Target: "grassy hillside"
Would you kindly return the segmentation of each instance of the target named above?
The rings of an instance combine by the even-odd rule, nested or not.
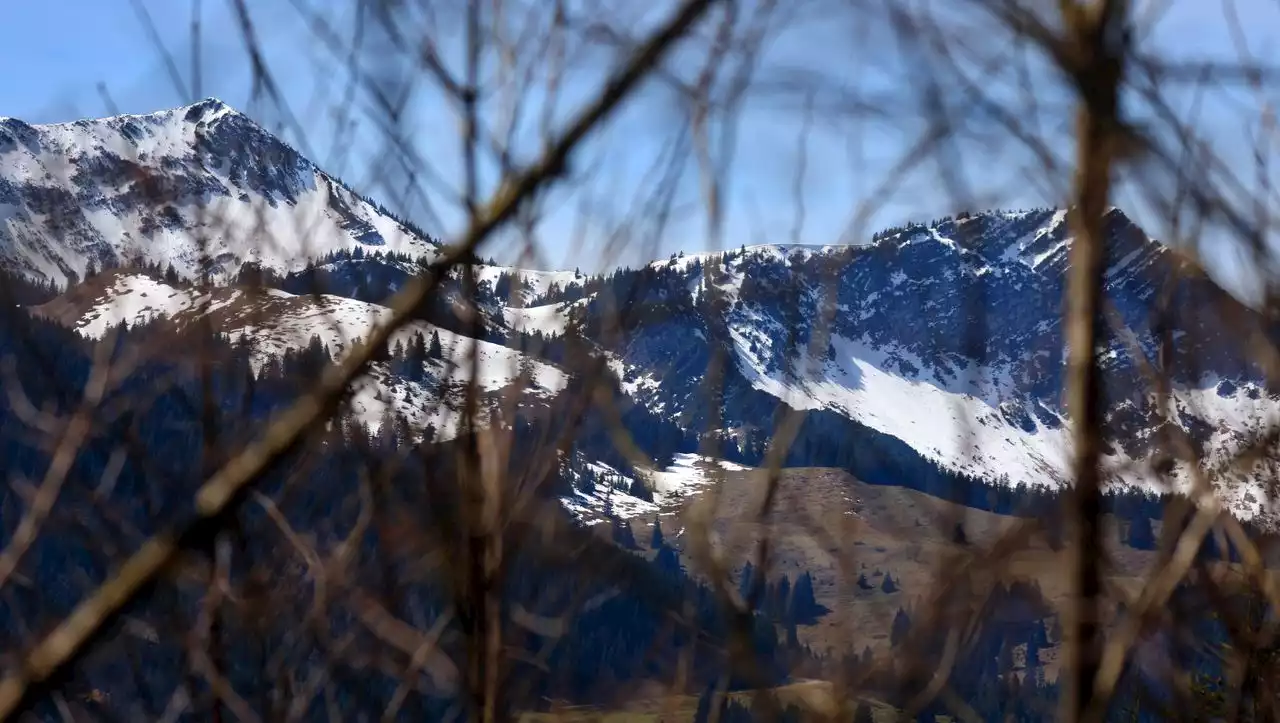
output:
[[[991,579],[985,565],[979,563],[999,540],[1021,523],[1019,519],[960,506],[914,490],[862,483],[844,471],[824,468],[783,469],[766,525],[757,523],[757,514],[768,482],[761,470],[725,471],[722,484],[711,486],[658,516],[668,543],[680,550],[689,569],[700,571],[690,546],[702,520],[708,520],[713,547],[735,571],[754,555],[762,530],[770,533],[770,577],[786,574],[792,580],[807,570],[812,574],[817,601],[831,611],[812,625],[799,626],[799,637],[816,650],[839,652],[868,645],[876,652],[887,647],[891,620],[899,608],[910,610],[925,604],[948,573],[969,565],[969,581],[976,589]],[[1062,600],[1067,592],[1065,559],[1042,536],[1018,541],[1000,572],[1004,583],[1020,580],[1036,583],[1050,603]],[[1136,594],[1138,577],[1153,563],[1156,554],[1122,545],[1118,528],[1108,519],[1109,552],[1113,560],[1110,582]],[[641,545],[648,545],[653,518],[632,519],[633,531]],[[888,594],[881,589],[885,575],[891,575],[898,590]],[[860,574],[873,588],[866,590],[857,585]],[[964,545],[956,542],[958,524],[963,531]]]

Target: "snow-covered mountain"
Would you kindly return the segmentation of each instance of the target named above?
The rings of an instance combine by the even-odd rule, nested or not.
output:
[[[15,118],[0,118],[0,265],[60,284],[84,276],[87,269],[116,267],[125,263],[171,265],[185,278],[197,277],[206,257],[215,276],[233,276],[246,261],[282,272],[301,268],[310,260],[339,249],[380,249],[420,257],[433,255],[437,246],[356,194],[247,117],[213,98],[192,105],[145,115],[128,115],[47,125],[31,125]]]
[[[625,338],[609,346],[629,393],[655,411],[695,426],[709,418],[702,372],[717,354],[730,363],[723,381],[723,425],[746,436],[771,417],[773,401],[798,409],[828,411],[906,443],[921,456],[953,471],[1009,484],[1060,485],[1068,478],[1069,430],[1061,392],[1064,379],[1064,337],[1061,323],[1070,235],[1063,210],[1045,209],[1018,213],[991,212],[894,229],[858,247],[755,246],[718,254],[680,256],[585,287],[594,297],[580,303],[583,323],[588,329],[625,295],[639,311]],[[1171,430],[1159,415],[1154,387],[1144,365],[1160,365],[1172,375],[1173,425],[1184,431],[1214,467],[1261,430],[1280,421],[1280,403],[1249,354],[1250,333],[1275,336],[1269,324],[1202,275],[1189,272],[1174,252],[1146,235],[1116,208],[1106,218],[1110,261],[1105,287],[1110,326],[1103,359],[1110,464],[1121,481],[1152,484],[1151,454]],[[1254,481],[1223,490],[1229,504],[1246,516],[1263,512],[1266,494]],[[1159,338],[1167,329],[1174,353],[1160,362]]]
[[[531,371],[530,401],[546,400],[570,385],[576,370],[566,367],[555,346],[570,331],[606,358],[626,396],[662,429],[663,453],[678,460],[673,470],[693,470],[693,444],[710,437],[740,463],[754,464],[778,414],[787,409],[811,410],[792,461],[839,466],[893,481],[931,467],[996,484],[1058,486],[1068,480],[1069,424],[1063,402],[1064,341],[1061,319],[1071,235],[1060,208],[1017,212],[983,212],[887,230],[864,245],[825,247],[770,245],[672,258],[599,276],[479,266],[481,339],[470,339],[454,313],[427,309],[411,331],[436,333],[452,347],[480,344],[484,388],[509,385],[520,368]],[[315,333],[337,351],[387,312],[379,306],[437,246],[352,193],[243,116],[214,100],[173,111],[46,127],[0,121],[0,260],[31,275],[59,281],[94,266],[176,266],[170,278],[126,269],[97,275],[37,310],[96,338],[118,322],[187,324],[206,318],[223,333],[250,338],[265,351],[304,346]],[[1109,464],[1119,481],[1147,485],[1156,479],[1153,454],[1174,431],[1182,431],[1213,466],[1220,465],[1256,431],[1280,421],[1280,399],[1249,358],[1250,334],[1276,337],[1272,323],[1237,301],[1114,208],[1105,221],[1110,256],[1105,288],[1110,329],[1103,354]],[[426,411],[441,385],[401,379],[382,363],[356,398],[371,425],[390,407],[411,422],[440,429],[447,420]],[[599,460],[581,459],[574,474],[612,479],[618,503],[581,491],[566,504],[644,513],[652,504],[626,493],[635,481]],[[203,220],[211,208],[233,219],[238,234],[217,235],[218,285],[198,292],[173,277],[195,277],[200,238],[214,228]],[[1242,517],[1275,514],[1257,476],[1222,483],[1221,496]],[[251,260],[275,272],[264,291],[233,287],[235,271]],[[1171,373],[1173,412],[1161,417],[1148,367]],[[693,471],[675,483],[648,472],[644,484],[657,496],[692,485]],[[143,192],[137,169],[155,170],[171,201]],[[268,218],[262,234],[245,233],[254,214]],[[442,305],[461,303],[456,284],[446,288]],[[724,375],[706,374],[714,360],[724,360]],[[442,379],[450,354],[427,377]],[[719,380],[720,394],[708,395],[707,380]],[[1173,354],[1161,354],[1160,339],[1171,339]]]

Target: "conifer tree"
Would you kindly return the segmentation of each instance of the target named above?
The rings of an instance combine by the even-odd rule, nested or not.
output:
[[[683,571],[679,559],[678,555],[672,548],[663,546],[659,551],[654,561],[659,570],[671,576],[677,576]]]
[[[1130,524],[1128,536],[1128,545],[1136,549],[1145,550],[1155,549],[1156,541],[1150,518],[1140,512]]]
[[[811,621],[818,615],[818,608],[810,572],[806,571],[798,577],[792,593],[791,616],[795,621]]]
[[[627,491],[631,496],[651,502],[653,501],[652,491],[647,488],[641,480],[637,477],[632,479]]]
[[[890,634],[890,640],[891,646],[896,647],[902,643],[906,638],[909,632],[911,623],[908,614],[900,607],[896,613],[892,623]]]
[[[428,357],[425,339],[420,332],[415,332],[405,347],[405,376],[413,381],[421,381],[425,376],[425,365]]]
[[[785,619],[787,614],[791,598],[791,584],[788,576],[784,574],[778,582],[771,597],[772,608],[771,612],[774,618]]]
[[[637,547],[630,524],[613,517],[612,524],[612,538],[615,543],[628,550],[633,550]]]
[[[663,533],[661,527],[659,518],[655,516],[653,521],[650,545],[651,549],[659,549],[664,547],[665,542]]]

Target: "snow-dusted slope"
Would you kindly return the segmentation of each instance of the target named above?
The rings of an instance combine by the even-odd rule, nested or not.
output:
[[[700,456],[692,453],[677,454],[670,466],[664,469],[645,469],[638,473],[652,493],[653,501],[632,496],[628,491],[633,479],[604,464],[586,461],[584,466],[598,480],[591,490],[576,489],[573,495],[565,498],[562,503],[579,519],[589,523],[602,521],[604,515],[623,519],[655,514],[717,482],[722,476],[717,469],[727,472],[741,471],[751,469],[741,465]],[[583,475],[571,471],[570,475],[576,478]]]
[[[537,333],[547,337],[555,337],[563,334],[569,322],[571,310],[581,306],[581,302],[562,302],[529,307],[507,307],[503,309],[505,322],[510,329],[526,333]]]
[[[797,376],[768,371],[744,343],[737,348],[739,367],[753,386],[800,410],[831,410],[905,442],[925,458],[962,473],[1001,483],[1061,485],[1070,478],[1070,421],[1041,404],[1039,418],[1026,413],[1027,402],[1011,379],[990,368],[960,382],[942,377],[909,354],[871,347],[864,339],[852,340],[837,335],[830,340],[835,353]],[[1202,388],[1176,387],[1171,400],[1176,418],[1197,427],[1208,468],[1218,468],[1264,430],[1280,427],[1280,404],[1251,381],[1238,386],[1208,384]],[[1158,490],[1162,486],[1142,455],[1117,446],[1104,460],[1113,480]],[[1220,488],[1225,503],[1247,518],[1264,511],[1262,484],[1247,482]],[[1185,490],[1191,479],[1186,468],[1178,468],[1178,484]],[[899,365],[905,361],[920,371],[904,375]],[[1145,437],[1152,430],[1142,429],[1137,432]]]
[[[1069,479],[1069,422],[1062,400],[1064,342],[1060,317],[1071,237],[1063,210],[1049,209],[1015,213],[993,212],[895,229],[860,247],[754,246],[719,254],[680,255],[645,267],[639,300],[650,307],[624,340],[612,344],[613,362],[629,395],[672,419],[707,419],[702,370],[722,350],[731,364],[724,383],[724,428],[737,430],[767,427],[773,399],[798,409],[830,411],[904,442],[922,457],[946,468],[994,482],[1059,485]],[[1118,479],[1143,485],[1155,482],[1148,456],[1159,444],[1161,424],[1154,396],[1131,342],[1149,359],[1157,358],[1156,297],[1172,279],[1170,328],[1176,341],[1173,362],[1174,423],[1189,433],[1211,467],[1220,465],[1258,431],[1280,422],[1280,399],[1269,391],[1236,333],[1223,321],[1230,316],[1267,333],[1266,324],[1203,276],[1182,276],[1175,256],[1113,209],[1106,218],[1110,258],[1105,290],[1112,317],[1124,321],[1125,331],[1110,334],[1102,360],[1107,411],[1108,462]],[[1227,504],[1244,516],[1273,511],[1258,485],[1250,481],[1221,489]],[[588,313],[604,317],[604,302],[591,302]]]
[[[514,297],[521,303],[541,297],[556,290],[563,290],[580,284],[587,278],[577,271],[549,271],[499,266],[483,265],[477,267],[477,281],[490,283],[496,286],[503,275],[507,275],[517,279],[520,285],[519,294]]]
[[[332,250],[362,248],[395,251],[415,256],[432,255],[436,247],[355,194],[245,116],[212,98],[189,106],[157,113],[34,126],[13,118],[0,119],[0,263],[30,275],[60,283],[84,275],[87,267],[108,268],[139,261],[172,266],[187,279],[200,275],[202,259],[208,258],[215,276],[233,276],[243,263],[253,261],[281,272],[296,269]]]
[[[37,309],[37,313],[60,319],[86,337],[101,338],[122,322],[135,325],[157,322],[183,327],[206,319],[214,329],[236,341],[251,345],[257,369],[270,357],[307,346],[316,336],[338,359],[377,324],[385,323],[392,312],[385,307],[333,295],[295,295],[269,288],[247,290],[230,287],[217,287],[206,293],[161,281],[137,272],[109,272],[70,293]],[[440,393],[442,383],[468,381],[474,355],[479,389],[496,392],[520,381],[523,393],[546,398],[563,390],[568,378],[562,370],[502,345],[471,339],[424,322],[412,322],[395,333],[390,344],[406,344],[417,334],[441,339],[442,360],[428,362],[429,384],[394,377],[385,364],[377,364],[350,402],[359,418],[376,430],[388,404],[415,427],[433,424],[441,437],[450,437],[457,416]]]

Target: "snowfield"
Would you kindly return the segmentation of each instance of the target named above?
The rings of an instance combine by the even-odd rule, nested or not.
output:
[[[832,409],[875,430],[901,439],[919,453],[945,467],[1006,484],[1030,484],[1057,487],[1069,482],[1072,443],[1069,419],[1052,427],[1030,414],[1031,430],[1008,423],[1000,414],[1001,404],[1019,402],[1013,378],[1001,369],[978,368],[954,381],[939,378],[923,361],[902,350],[873,348],[863,341],[832,337],[835,359],[813,364],[802,358],[795,367],[803,372],[797,380],[767,369],[750,347],[752,328],[732,328],[740,369],[755,387],[801,410]],[[1175,407],[1216,423],[1209,442],[1205,467],[1212,470],[1230,460],[1247,439],[1280,424],[1280,405],[1248,384],[1223,395],[1210,378],[1204,388],[1178,388],[1173,391]],[[1260,481],[1239,478],[1218,487],[1218,499],[1244,519],[1266,512],[1266,494]],[[1163,491],[1166,486],[1148,467],[1122,454],[1105,456],[1102,463],[1115,483]],[[1177,465],[1174,483],[1183,493],[1192,490],[1192,473],[1185,464]],[[912,379],[887,368],[891,356],[924,371]]]
[[[532,307],[508,307],[503,310],[505,323],[513,330],[528,333],[538,332],[547,337],[556,337],[564,334],[569,321],[569,311],[576,305],[581,305],[583,301],[541,305]]]

